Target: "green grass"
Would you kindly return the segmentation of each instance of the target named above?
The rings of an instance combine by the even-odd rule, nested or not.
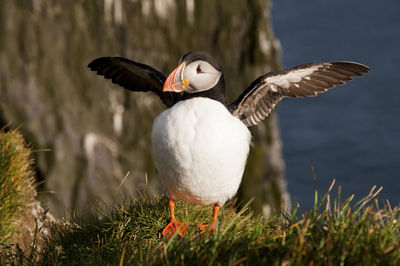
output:
[[[377,192],[374,187],[369,194],[359,202],[353,203],[353,196],[344,201],[331,200],[329,192],[320,199],[316,193],[315,206],[308,212],[299,214],[297,208],[290,214],[278,214],[268,219],[252,215],[244,205],[238,213],[232,204],[223,208],[220,214],[217,233],[209,235],[198,232],[195,225],[208,222],[211,216],[212,207],[196,206],[177,201],[177,218],[192,225],[183,238],[174,237],[170,239],[160,238],[160,232],[169,220],[166,198],[152,199],[144,195],[139,199],[131,201],[128,206],[121,204],[108,208],[102,208],[98,217],[81,218],[69,223],[60,223],[53,226],[51,238],[47,239],[45,247],[28,259],[10,251],[5,262],[12,263],[21,262],[44,265],[52,264],[111,265],[161,264],[166,265],[207,265],[211,264],[234,265],[242,264],[247,265],[259,264],[286,265],[395,265],[400,263],[399,242],[400,238],[399,225],[399,209],[387,205],[380,207],[375,199]]]
[[[33,201],[33,184],[34,180],[31,168],[32,160],[30,156],[30,150],[25,143],[21,134],[16,131],[5,132],[1,129],[0,134],[0,248],[4,245],[11,241],[17,232],[16,222],[20,217],[26,205]]]

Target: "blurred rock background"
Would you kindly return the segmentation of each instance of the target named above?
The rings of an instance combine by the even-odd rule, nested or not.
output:
[[[43,0],[6,0],[0,2],[0,127],[7,125],[10,129],[22,125],[21,131],[34,150],[40,199],[56,216],[68,216],[75,212],[92,212],[99,202],[110,203],[117,199],[137,196],[137,190],[145,185],[145,172],[149,178],[148,188],[151,193],[161,193],[152,161],[150,135],[153,120],[164,108],[158,98],[149,93],[131,93],[90,72],[87,67],[90,61],[101,56],[123,56],[152,66],[167,74],[176,66],[181,55],[191,50],[204,50],[215,56],[223,67],[227,89],[228,102],[234,100],[257,76],[280,68],[279,43],[274,38],[270,23],[270,1],[257,1],[143,0],[83,0],[79,1]],[[252,128],[254,143],[239,193],[239,202],[245,202],[254,197],[252,208],[267,215],[274,209],[290,202],[283,174],[284,165],[281,154],[281,146],[276,118],[273,114],[269,119],[257,127]],[[120,185],[125,176],[126,180]]]

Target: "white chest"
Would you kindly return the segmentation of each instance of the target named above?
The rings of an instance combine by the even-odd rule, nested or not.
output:
[[[172,199],[177,198],[196,204],[223,204],[236,193],[241,181],[248,153],[251,138],[249,130],[240,120],[230,114],[228,110],[219,102],[201,97],[179,102],[175,105],[158,116],[154,122],[152,134],[152,150],[161,183],[167,193]]]

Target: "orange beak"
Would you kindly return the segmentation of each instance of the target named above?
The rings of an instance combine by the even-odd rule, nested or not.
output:
[[[183,74],[185,67],[185,62],[181,64],[173,71],[171,73],[167,78],[163,86],[163,92],[180,92],[184,91],[184,86],[190,85],[189,84],[189,82],[183,78]]]

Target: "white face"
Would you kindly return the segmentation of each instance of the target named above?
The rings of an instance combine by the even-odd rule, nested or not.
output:
[[[185,79],[189,82],[189,85],[185,86],[184,87],[185,92],[191,93],[196,92],[205,91],[210,89],[214,87],[218,82],[220,78],[222,73],[213,67],[212,65],[205,61],[198,60],[191,63],[185,67],[182,77],[182,80]]]

